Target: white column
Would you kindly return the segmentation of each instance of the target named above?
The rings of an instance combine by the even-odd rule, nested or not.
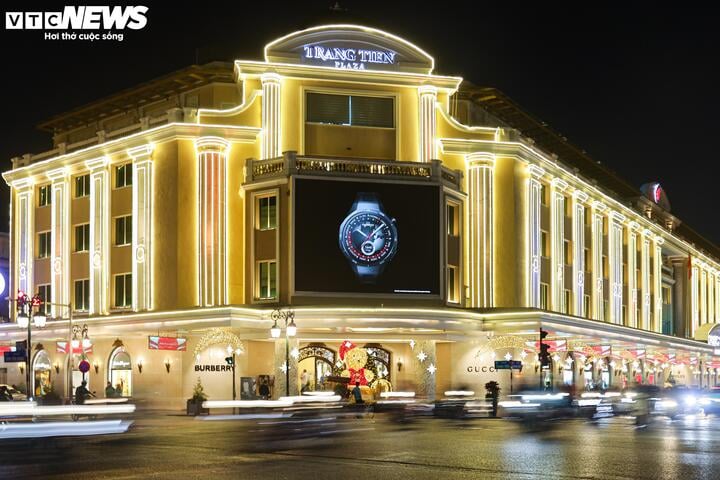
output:
[[[720,271],[716,270],[715,275],[715,323],[720,323]]]
[[[659,236],[653,236],[653,269],[654,273],[653,280],[653,286],[654,304],[653,308],[654,312],[654,330],[657,332],[662,332],[662,247],[661,247],[664,242],[663,238]]]
[[[132,222],[132,250],[133,254],[132,265],[132,291],[133,311],[152,310],[153,277],[152,272],[152,199],[153,189],[152,166],[152,145],[144,145],[126,151],[133,161]]]
[[[584,312],[584,288],[585,280],[584,276],[585,268],[585,257],[584,253],[585,243],[585,204],[588,199],[588,195],[581,191],[575,190],[572,196],[572,247],[573,263],[572,267],[573,271],[573,307],[569,310],[573,315],[580,316],[589,316],[589,312]]]
[[[281,156],[280,145],[280,101],[281,79],[279,75],[272,73],[267,73],[262,75],[261,79],[262,85],[262,133],[263,137],[262,150],[262,159],[275,158]]]
[[[198,226],[199,238],[199,283],[200,306],[227,305],[226,232],[226,166],[229,143],[224,139],[217,137],[203,137],[196,140],[196,149],[198,153],[199,171],[199,222]]]
[[[528,247],[528,286],[527,290],[528,294],[527,305],[532,308],[540,308],[541,258],[541,202],[542,188],[540,179],[544,176],[545,172],[542,168],[535,165],[529,165],[528,170],[529,174],[527,198],[528,212],[528,223],[527,227],[528,237],[527,243]]]
[[[708,273],[708,323],[715,323],[715,270],[709,268]]]
[[[699,325],[699,301],[698,297],[699,283],[699,266],[697,261],[691,259],[690,290],[691,290],[690,299],[690,309],[691,323],[690,336],[694,338],[695,331]]]
[[[700,323],[702,325],[708,323],[707,310],[707,270],[705,265],[703,265],[700,272],[700,293],[699,297]]]
[[[13,232],[15,237],[15,257],[12,262],[17,266],[14,270],[16,277],[15,285],[17,290],[21,290],[31,296],[33,295],[34,281],[33,273],[34,251],[34,186],[31,179],[14,180],[11,185],[16,193],[15,213],[16,227]],[[18,292],[8,292],[12,298]]]
[[[651,272],[650,263],[650,243],[653,235],[650,230],[646,229],[642,232],[641,239],[641,296],[642,300],[641,307],[641,317],[640,328],[647,330],[651,330],[651,291],[650,276]]]
[[[468,170],[469,205],[468,214],[470,240],[469,244],[470,280],[471,292],[470,296],[471,306],[475,308],[493,307],[493,178],[494,158],[493,154],[479,153],[466,154],[466,162]]]
[[[622,266],[623,262],[623,224],[625,217],[617,212],[613,211],[608,214],[608,225],[609,229],[608,236],[609,244],[608,248],[609,280],[610,294],[609,298],[610,318],[610,323],[622,324],[623,284]]]
[[[592,299],[593,313],[592,317],[596,320],[604,320],[603,277],[603,262],[602,258],[603,248],[603,213],[607,208],[602,202],[594,201],[592,205],[592,223],[591,227],[592,237],[592,257],[593,265],[592,272],[593,278]]]
[[[70,247],[71,241],[70,218],[70,194],[69,175],[66,167],[48,171],[47,176],[52,182],[51,241],[51,297],[53,303],[70,304]],[[66,309],[54,307],[50,308],[52,317],[59,317],[67,314]]]
[[[109,160],[106,156],[84,162],[86,166],[90,171],[90,249],[90,279],[89,298],[90,302],[89,309],[90,314],[107,314],[109,309],[110,273],[110,184]]]
[[[435,140],[436,132],[436,125],[435,106],[437,98],[437,88],[430,86],[423,86],[418,88],[419,102],[419,123],[420,143],[419,147],[420,157],[420,162],[429,162],[437,157]]]
[[[567,189],[568,183],[558,178],[551,180],[551,270],[551,309],[558,312],[564,312],[564,233],[565,211],[565,198],[563,192]]]
[[[628,326],[633,327],[638,327],[638,318],[637,314],[638,300],[638,289],[636,272],[637,268],[637,234],[640,228],[637,222],[631,221],[628,226],[627,259],[627,265],[628,281],[627,285],[628,299]]]

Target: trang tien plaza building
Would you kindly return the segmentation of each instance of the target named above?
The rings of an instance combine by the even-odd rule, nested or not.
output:
[[[435,73],[437,61],[422,48],[389,33],[354,25],[330,25],[295,32],[270,42],[256,59],[192,66],[49,119],[39,126],[53,137],[53,150],[17,157],[3,177],[11,187],[9,292],[12,301],[19,291],[44,298],[45,327],[32,327],[29,365],[18,355],[28,330],[18,327],[16,307],[10,304],[10,322],[0,324],[0,371],[0,383],[24,385],[27,368],[35,397],[53,390],[63,396],[84,377],[99,394],[109,382],[149,408],[182,408],[199,379],[210,399],[231,399],[234,373],[225,358],[234,353],[238,398],[253,398],[265,382],[273,396],[337,388],[339,376],[372,389],[411,390],[431,400],[447,390],[468,389],[484,395],[484,383],[494,380],[509,394],[510,373],[493,367],[496,359],[521,361],[524,369],[513,373],[515,382],[578,389],[621,388],[638,384],[716,386],[720,356],[713,328],[720,320],[720,250],[672,214],[668,195],[657,182],[633,187],[522,110],[500,91]],[[538,330],[548,331],[551,363],[542,367],[538,360]],[[84,358],[90,371],[77,371]]]

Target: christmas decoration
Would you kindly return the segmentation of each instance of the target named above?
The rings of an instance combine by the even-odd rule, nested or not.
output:
[[[345,358],[346,353],[350,350],[356,347],[352,342],[348,341],[344,341],[341,345],[339,349],[339,358],[342,360],[346,359]]]
[[[415,343],[415,342],[416,341],[412,340],[409,342],[411,349],[414,349]]]
[[[431,363],[427,368],[427,370],[431,375],[435,373],[436,369],[436,367]]]
[[[355,385],[358,381],[361,386],[366,386],[372,382],[377,376],[377,372],[374,362],[369,356],[366,349],[357,347],[349,341],[345,341],[341,346],[340,351],[340,356],[343,360],[346,368],[341,372],[341,376],[350,378],[349,385]]]
[[[511,355],[508,351],[508,353],[506,353],[504,357],[505,359],[505,360],[509,361],[513,358],[512,353]]]
[[[232,350],[238,353],[242,353],[245,351],[243,343],[236,335],[229,331],[219,328],[211,328],[199,341],[194,350],[194,354],[196,358],[199,358],[200,354],[207,348],[212,345],[221,344],[232,347]]]
[[[423,352],[425,351],[421,351],[417,356],[418,359],[421,363],[425,361],[427,357],[427,355]]]

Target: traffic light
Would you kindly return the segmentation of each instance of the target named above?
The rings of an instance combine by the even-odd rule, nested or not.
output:
[[[549,332],[540,329],[540,346],[539,344],[540,350],[539,357],[540,363],[543,367],[550,365],[550,356],[549,351],[550,345],[542,342],[547,336]]]
[[[227,365],[232,366],[234,366],[234,358],[231,356],[227,357],[225,357],[225,362],[226,360]]]

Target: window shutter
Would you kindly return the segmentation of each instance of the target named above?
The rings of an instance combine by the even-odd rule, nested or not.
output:
[[[313,93],[307,93],[307,104],[306,121],[311,122],[329,124],[346,125],[350,123],[349,106],[349,97],[345,95],[337,95]]]
[[[394,128],[394,117],[393,98],[351,96],[351,124],[355,126],[362,126]]]

